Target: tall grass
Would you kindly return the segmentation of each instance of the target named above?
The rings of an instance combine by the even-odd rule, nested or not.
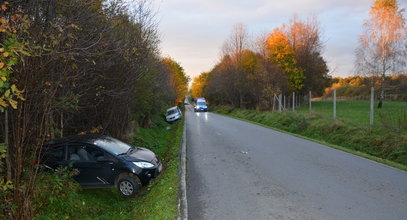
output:
[[[395,114],[379,114],[380,122],[381,124],[387,128],[397,131],[407,131],[407,109],[401,109]]]

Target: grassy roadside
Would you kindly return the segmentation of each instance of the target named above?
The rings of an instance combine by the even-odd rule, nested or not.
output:
[[[62,196],[51,200],[47,199],[49,204],[39,213],[36,219],[176,219],[178,215],[178,210],[179,178],[178,173],[180,145],[182,140],[183,119],[173,124],[169,124],[164,121],[161,116],[154,119],[155,127],[148,129],[141,129],[137,132],[134,144],[141,147],[145,147],[155,152],[162,161],[164,165],[164,169],[160,176],[145,187],[141,191],[134,199],[127,199],[123,198],[118,194],[117,189],[93,189],[83,190],[78,187],[73,191],[65,191]]]
[[[310,140],[363,157],[382,163],[407,171],[407,132],[397,132],[383,128],[361,126],[350,124],[340,120],[334,121],[326,116],[316,113],[311,114],[287,112],[286,113],[270,112],[261,112],[253,110],[239,109],[234,109],[224,106],[219,106],[212,109],[214,112],[251,122],[297,136]]]

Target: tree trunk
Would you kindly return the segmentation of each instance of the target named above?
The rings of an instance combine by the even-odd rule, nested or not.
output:
[[[239,108],[241,108],[242,110],[243,106],[243,98],[242,93],[243,92],[239,91]]]
[[[55,139],[55,130],[57,127],[56,125],[55,127],[54,120],[52,112],[50,112],[49,117],[50,122],[51,126],[50,126],[49,130],[51,137],[51,139]]]
[[[379,99],[378,107],[379,109],[382,108],[384,97],[384,89],[385,73],[385,69],[381,76],[380,94]]]
[[[9,145],[9,125],[8,112],[6,108],[5,113],[5,138],[6,154],[6,158],[7,176],[7,180],[11,180],[11,160],[10,162],[11,157],[11,153]]]
[[[61,128],[60,132],[60,136],[62,139],[63,135],[64,125],[64,121],[63,112],[61,112],[60,117],[60,130]]]

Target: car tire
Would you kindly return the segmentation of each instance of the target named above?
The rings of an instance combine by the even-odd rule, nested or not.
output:
[[[121,177],[120,177],[117,183],[117,187],[120,194],[124,197],[131,198],[129,197],[134,197],[138,192],[141,187],[141,183],[137,176],[123,176]]]

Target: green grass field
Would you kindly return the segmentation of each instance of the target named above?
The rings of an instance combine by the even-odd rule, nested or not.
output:
[[[391,125],[395,127],[399,127],[407,126],[407,102],[393,102],[389,101],[384,103],[382,109],[377,109],[377,102],[375,103],[374,107],[374,125],[384,126]],[[337,118],[352,124],[359,125],[369,125],[370,121],[370,101],[337,101]],[[325,115],[333,119],[333,101],[312,101],[312,111]],[[305,113],[309,112],[309,108],[307,104],[307,106],[302,106],[296,110],[300,113]]]
[[[134,144],[137,146],[145,147],[155,152],[159,157],[163,163],[164,167],[163,171],[157,179],[152,180],[148,186],[144,187],[136,197],[131,199],[127,199],[120,196],[116,189],[82,189],[78,187],[76,190],[66,189],[57,195],[52,195],[52,188],[48,187],[46,192],[42,191],[43,200],[35,202],[44,202],[43,207],[37,215],[36,219],[176,219],[178,216],[178,209],[179,179],[178,175],[179,157],[179,149],[182,137],[184,119],[172,124],[166,123],[162,118],[157,116],[154,120],[155,126],[149,129],[141,129],[137,132]]]

